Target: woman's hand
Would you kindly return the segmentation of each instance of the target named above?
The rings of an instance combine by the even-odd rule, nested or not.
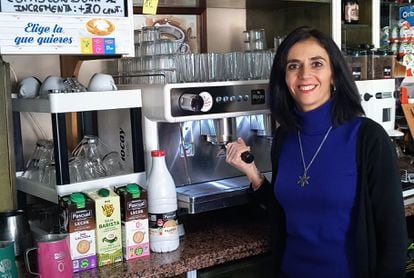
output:
[[[241,154],[246,151],[250,151],[250,147],[246,145],[242,138],[238,138],[235,142],[228,143],[226,147],[227,148],[226,155],[226,162],[240,171],[244,173],[252,184],[254,190],[258,189],[263,182],[264,178],[263,176],[257,168],[254,162],[248,163],[244,162],[241,158]]]

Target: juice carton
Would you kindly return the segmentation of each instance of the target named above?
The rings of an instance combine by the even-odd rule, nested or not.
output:
[[[73,271],[76,272],[82,271],[96,267],[96,251],[95,230],[96,226],[95,217],[95,210],[93,201],[84,194],[82,193],[72,193],[72,194],[59,198],[60,214],[60,220],[61,230],[62,230],[69,234],[69,240],[71,256],[73,264]]]
[[[120,207],[119,196],[113,191],[109,189],[103,188],[98,190],[85,192],[94,201],[95,205],[96,231],[96,249],[98,266],[106,265],[122,261],[122,243],[121,230]]]
[[[116,188],[115,192],[119,194],[120,198],[121,206],[122,234],[122,241],[123,257],[127,260],[146,256],[150,254],[149,244],[148,221],[147,192],[136,184],[127,184],[129,185]]]

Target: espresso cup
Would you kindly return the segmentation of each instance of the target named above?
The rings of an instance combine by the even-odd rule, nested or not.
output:
[[[19,82],[18,87],[18,97],[21,98],[34,98],[38,96],[41,83],[36,77],[31,76],[25,78]]]
[[[68,278],[72,277],[73,269],[69,245],[69,238],[67,234],[47,234],[49,235],[40,236],[36,241],[36,247],[27,249],[25,253],[25,265],[28,272],[35,275],[39,275],[41,277],[51,277]],[[37,250],[37,265],[38,273],[31,271],[29,256],[30,252]]]
[[[108,74],[99,73],[95,73],[91,78],[88,85],[88,91],[96,91],[94,92],[103,91],[112,91],[117,90],[117,85],[116,87],[115,82],[112,76]]]
[[[50,75],[45,79],[40,87],[39,92],[39,96],[42,97],[46,97],[50,93],[61,93],[66,91],[66,87],[63,81],[63,78],[58,76]]]
[[[4,277],[17,278],[18,276],[17,269],[15,261],[15,257],[14,244],[12,241],[0,241],[0,277]]]

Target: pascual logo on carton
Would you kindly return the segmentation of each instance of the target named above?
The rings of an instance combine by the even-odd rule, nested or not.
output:
[[[131,210],[144,208],[146,207],[146,203],[145,200],[135,200],[128,203],[128,210]]]
[[[72,220],[76,220],[85,218],[89,218],[92,217],[92,210],[85,210],[83,211],[79,211],[72,214]]]

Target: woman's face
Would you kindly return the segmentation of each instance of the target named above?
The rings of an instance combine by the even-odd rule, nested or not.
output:
[[[332,73],[329,56],[325,49],[319,45],[319,43],[313,38],[298,42],[292,46],[288,53],[285,79],[287,86],[299,109],[304,112],[312,110],[320,106],[330,99],[331,93]]]

